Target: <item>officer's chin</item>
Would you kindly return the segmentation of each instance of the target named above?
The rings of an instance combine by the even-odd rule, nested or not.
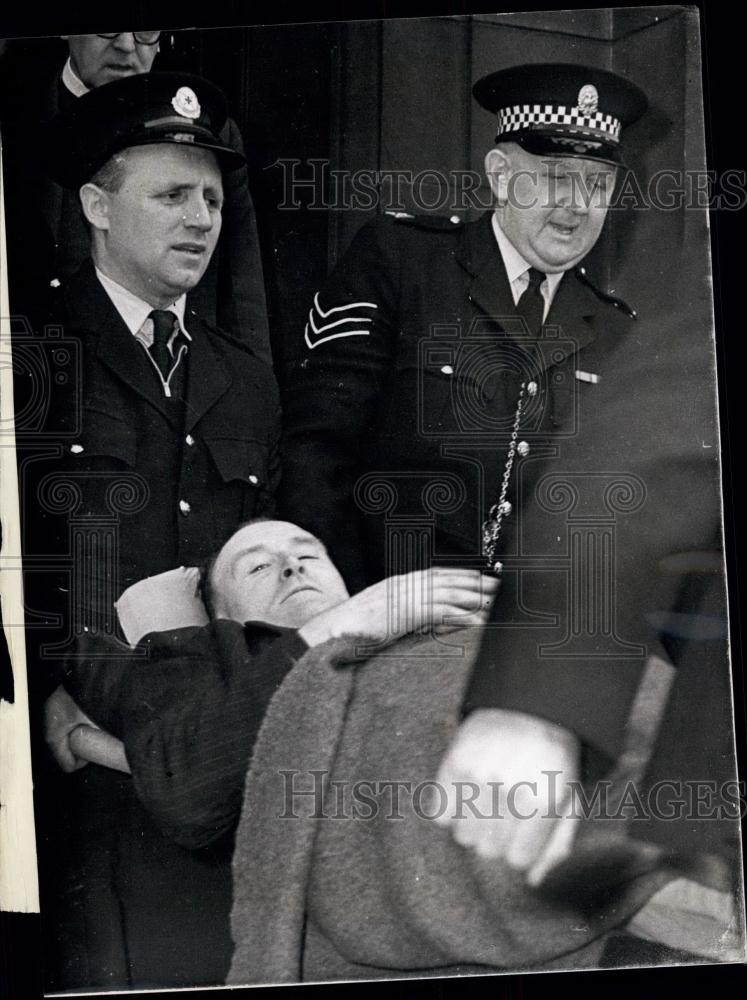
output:
[[[206,266],[198,271],[188,269],[177,274],[171,276],[170,286],[174,294],[174,298],[177,298],[183,294],[189,292],[197,285],[204,275]]]

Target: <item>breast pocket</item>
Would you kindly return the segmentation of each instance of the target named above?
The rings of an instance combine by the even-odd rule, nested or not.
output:
[[[233,487],[242,493],[241,509],[243,518],[255,516],[263,511],[270,503],[269,472],[269,450],[266,444],[257,440],[235,437],[214,437],[205,439],[206,446],[220,478],[227,487]]]
[[[83,517],[88,516],[110,518],[129,517],[143,511],[148,505],[152,493],[151,484],[138,466],[137,432],[134,426],[107,410],[85,405],[82,412],[80,433],[63,445],[66,459],[42,485],[42,501],[58,512]]]
[[[424,437],[462,436],[482,432],[494,432],[503,429],[506,404],[508,371],[485,355],[484,349],[476,350],[472,344],[428,344],[409,346],[402,351],[395,365],[391,406],[394,419],[400,428],[410,427]]]
[[[88,406],[83,408],[80,433],[67,446],[67,451],[74,464],[99,466],[108,465],[125,465],[131,468],[135,467],[137,459],[137,445],[135,429],[127,422],[109,411],[95,407]]]

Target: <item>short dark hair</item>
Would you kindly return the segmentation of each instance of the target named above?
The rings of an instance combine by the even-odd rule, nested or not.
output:
[[[211,621],[215,619],[215,610],[216,596],[213,575],[214,568],[220,554],[227,543],[240,530],[258,523],[267,522],[275,519],[262,515],[247,520],[239,524],[219,549],[206,558],[199,566],[199,576],[197,584],[197,594],[201,599]]]

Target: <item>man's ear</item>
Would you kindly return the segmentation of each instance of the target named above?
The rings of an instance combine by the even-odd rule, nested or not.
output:
[[[508,199],[508,187],[510,172],[510,158],[505,150],[497,147],[488,151],[484,163],[486,175],[497,204],[505,204]]]
[[[109,219],[110,197],[108,193],[94,183],[88,182],[81,187],[79,193],[83,214],[90,225],[97,230],[106,232],[109,228]]]

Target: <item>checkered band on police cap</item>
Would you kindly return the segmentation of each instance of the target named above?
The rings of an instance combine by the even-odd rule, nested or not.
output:
[[[496,141],[516,140],[532,152],[556,156],[580,155],[610,162],[622,162],[620,148],[623,129],[641,117],[649,106],[646,96],[636,85],[615,73],[593,67],[575,64],[554,63],[550,64],[523,64],[494,72],[477,81],[472,89],[476,100],[497,117]]]
[[[587,114],[581,108],[551,105],[525,104],[501,109],[497,111],[498,127],[497,135],[545,126],[562,126],[570,133],[606,139],[611,142],[619,142],[622,125],[619,119],[611,115],[598,112]]]

